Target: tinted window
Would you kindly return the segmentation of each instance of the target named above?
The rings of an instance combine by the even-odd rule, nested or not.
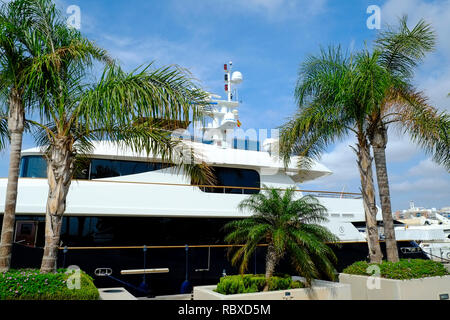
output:
[[[47,164],[45,160],[42,156],[28,156],[22,158],[21,162],[20,175],[21,178],[47,178]]]
[[[169,167],[169,165],[158,163],[138,162],[95,159],[91,160],[87,159],[80,159],[75,163],[74,176],[75,179],[94,179],[109,178],[130,175],[143,173],[158,170]],[[42,156],[26,156],[21,159],[21,163],[20,178],[47,178],[47,164],[45,160]]]
[[[20,176],[22,178],[47,178],[47,163],[43,156],[26,156],[21,159]],[[84,162],[85,161],[76,162],[74,175],[75,179],[88,179],[89,168],[89,164]]]
[[[143,173],[162,169],[164,165],[160,163],[137,162],[129,161],[103,160],[101,159],[94,159],[91,163],[91,179],[96,179],[117,177]]]
[[[216,188],[213,187],[209,188],[205,187],[200,189],[205,192],[212,193],[244,194],[255,194],[259,193],[259,190],[251,190],[236,188],[219,188],[222,186],[227,187],[260,188],[260,176],[258,172],[253,170],[241,169],[234,168],[214,167],[213,169],[216,179],[215,185],[220,187]]]

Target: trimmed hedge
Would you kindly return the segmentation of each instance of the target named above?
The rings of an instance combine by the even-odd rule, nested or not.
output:
[[[264,275],[237,275],[233,276],[228,276],[221,278],[216,290],[214,291],[226,295],[250,293],[262,292],[266,284],[266,280]],[[286,275],[282,275],[280,276],[275,276],[269,279],[269,291],[287,290],[292,289],[304,288],[306,286],[301,282],[297,281],[293,281],[291,277]]]
[[[98,290],[93,283],[93,279],[82,271],[80,281],[81,289],[68,289],[67,281],[71,274],[67,273],[65,269],[60,269],[56,273],[42,274],[37,270],[12,270],[6,273],[0,273],[0,300],[99,300],[99,294]]]
[[[450,274],[446,269],[442,263],[436,262],[431,260],[413,259],[403,259],[399,262],[395,263],[384,261],[379,265],[382,278],[400,280],[417,279],[429,277],[445,276]],[[376,265],[364,261],[357,262],[343,270],[343,273],[357,275],[371,276],[373,274],[366,272],[370,265]]]

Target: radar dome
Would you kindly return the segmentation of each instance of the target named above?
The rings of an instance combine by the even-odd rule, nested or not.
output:
[[[235,72],[233,72],[232,77],[232,83],[237,84],[239,84],[243,82],[243,76],[241,72],[237,71]]]

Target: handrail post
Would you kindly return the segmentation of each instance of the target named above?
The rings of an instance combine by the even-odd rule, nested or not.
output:
[[[146,271],[145,273],[146,267],[146,257],[147,249],[148,249],[146,245],[144,245],[143,248],[144,260],[143,258],[144,266],[143,264],[144,270],[143,279],[142,283],[141,283],[139,288],[146,292],[148,295],[150,292],[149,287],[146,282]]]
[[[181,288],[180,292],[181,294],[185,294],[192,293],[192,287],[188,279],[189,277],[189,262],[188,257],[189,251],[189,247],[186,243],[185,248],[186,270],[185,280],[182,285]]]
[[[143,281],[145,284],[146,280],[146,272],[145,274],[146,266],[146,257],[147,247],[145,244],[143,248],[144,256],[144,276]]]
[[[63,269],[65,268],[66,262],[66,255],[68,251],[68,247],[66,245],[63,250]]]
[[[254,256],[254,275],[258,274],[257,273],[257,248],[258,250],[257,246],[255,249]]]

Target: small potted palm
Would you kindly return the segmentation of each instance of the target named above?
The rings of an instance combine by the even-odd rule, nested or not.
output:
[[[244,220],[236,220],[226,225],[225,229],[228,233],[225,239],[227,243],[237,245],[230,250],[231,263],[235,266],[239,266],[240,275],[222,278],[217,286],[199,287],[194,289],[194,299],[204,300],[209,299],[276,299],[288,296],[292,299],[310,299],[314,297],[318,299],[350,299],[350,287],[334,282],[316,280],[322,276],[330,280],[336,280],[336,271],[333,264],[337,259],[329,244],[337,244],[338,238],[321,224],[327,222],[326,214],[327,210],[316,198],[309,196],[296,199],[296,192],[293,188],[283,191],[277,189],[264,187],[264,191],[258,194],[253,195],[240,203],[239,207],[241,211],[249,210],[254,215]],[[245,275],[249,262],[259,245],[267,245],[266,266],[266,275]],[[283,258],[288,258],[297,274],[293,277],[289,276],[275,277],[276,267]]]

